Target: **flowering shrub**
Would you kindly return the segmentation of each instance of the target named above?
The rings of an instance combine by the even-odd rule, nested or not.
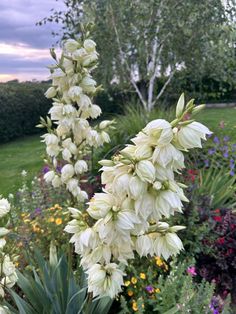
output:
[[[125,282],[125,290],[121,297],[121,313],[129,313],[133,312],[140,313],[153,313],[153,312],[161,314],[174,313],[216,313],[214,314],[223,312],[223,301],[218,297],[213,296],[214,289],[214,285],[206,282],[198,283],[195,282],[196,269],[191,262],[178,264],[174,260],[170,264],[170,270],[167,270],[165,262],[159,258],[154,258],[147,268],[145,272],[139,272],[144,270],[145,261],[127,269],[131,273]],[[225,313],[227,313],[227,306],[224,307]]]

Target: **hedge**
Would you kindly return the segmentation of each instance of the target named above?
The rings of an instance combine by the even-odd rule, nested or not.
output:
[[[41,131],[34,126],[39,122],[40,116],[46,116],[50,106],[50,101],[44,97],[44,93],[48,86],[47,82],[43,83],[31,82],[22,83],[14,82],[0,83],[0,144],[16,138],[36,133]]]

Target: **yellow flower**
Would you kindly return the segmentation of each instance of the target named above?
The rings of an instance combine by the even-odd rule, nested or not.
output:
[[[132,294],[134,294],[132,290],[128,290],[127,293],[129,297],[130,295],[130,297],[134,295]]]
[[[133,277],[131,279],[132,284],[136,284],[137,282],[137,278]]]
[[[163,262],[160,257],[155,257],[157,267],[158,266],[162,266],[163,264]]]
[[[124,282],[124,284],[127,288],[130,284],[130,281],[128,280]]]
[[[59,204],[55,204],[54,207],[54,209],[58,209],[58,210],[62,209],[62,206],[61,208]]]
[[[62,223],[62,218],[56,218],[55,222],[57,226],[58,225],[61,225]]]
[[[160,289],[158,288],[156,288],[155,291],[156,293],[160,293]]]
[[[133,311],[138,311],[138,306],[136,302],[134,300],[132,306]]]
[[[55,218],[54,220],[54,217],[50,217],[48,220],[48,222],[54,222]]]
[[[145,280],[146,278],[146,277],[145,273],[140,273],[140,278]]]

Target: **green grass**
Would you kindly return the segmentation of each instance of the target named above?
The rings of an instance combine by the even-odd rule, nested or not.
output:
[[[212,131],[218,134],[222,133],[223,134],[228,135],[236,144],[236,109],[232,108],[221,108],[217,109],[213,108],[203,110],[197,117],[196,115],[196,120],[197,120],[208,126]],[[224,121],[224,128],[222,128],[218,125],[223,121]]]
[[[17,189],[21,186],[21,171],[26,170],[28,174],[28,180],[32,180],[32,179],[40,170],[43,165],[43,160],[42,156],[44,152],[44,145],[40,141],[39,135],[26,137],[6,144],[0,145],[0,194],[6,196],[10,193],[15,193]]]
[[[40,143],[40,139],[39,135],[27,137],[7,144],[0,145],[0,194],[6,196],[10,193],[14,193],[21,185],[21,174],[22,170],[27,170],[29,181],[39,172],[43,165],[43,156],[45,148],[43,143]],[[226,109],[206,109],[196,117],[197,120],[207,125],[212,131],[229,135],[236,143],[236,109],[230,108]],[[135,115],[128,120],[130,129],[136,128],[140,129],[142,126],[142,117],[140,121]],[[222,129],[219,126],[220,121],[224,121],[225,127],[226,128]],[[124,124],[122,127],[128,128],[128,126]],[[151,118],[157,118],[155,115]],[[129,130],[127,130],[129,134]]]

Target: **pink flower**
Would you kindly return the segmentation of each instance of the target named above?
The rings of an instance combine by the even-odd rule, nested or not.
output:
[[[196,276],[197,275],[195,266],[191,266],[187,268],[187,273],[192,276]]]

